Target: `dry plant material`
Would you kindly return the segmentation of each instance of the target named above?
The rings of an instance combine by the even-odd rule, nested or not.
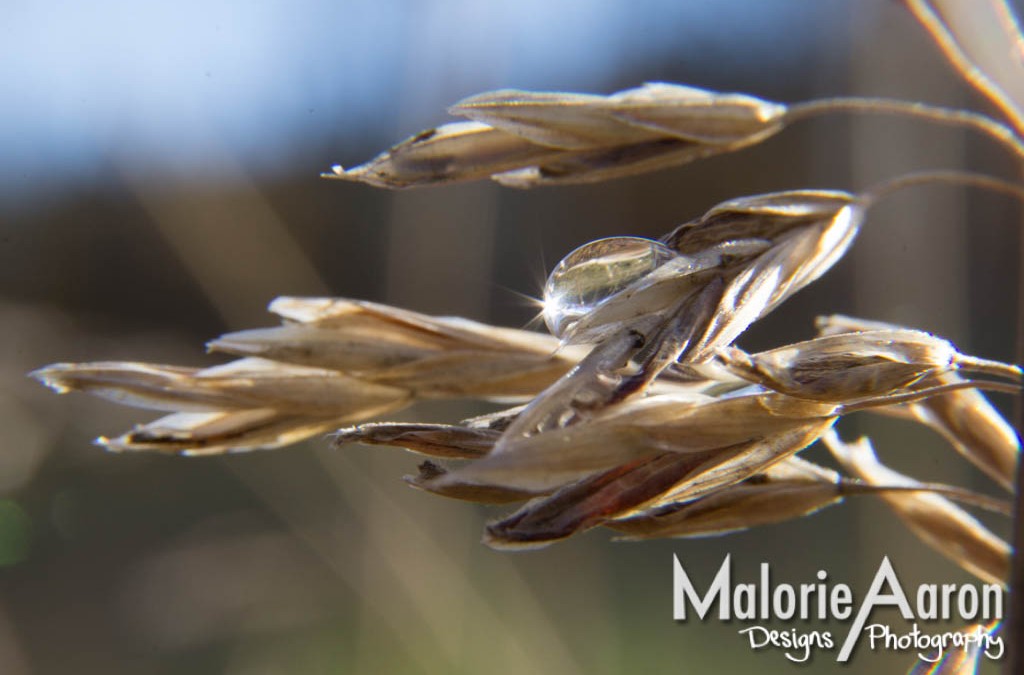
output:
[[[695,500],[741,482],[804,449],[827,432],[845,409],[841,406],[818,403],[777,394],[765,394],[686,403],[696,413],[691,417],[655,399],[627,405],[627,422],[612,417],[598,428],[598,421],[526,438],[505,453],[495,453],[435,480],[440,488],[452,480],[462,484],[504,485],[528,490],[545,491],[564,485],[548,498],[532,502],[507,518],[488,526],[486,542],[497,548],[542,546],[657,504]],[[889,404],[890,395],[853,403],[850,409]],[[936,491],[937,487],[914,483],[913,489]],[[908,484],[896,480],[882,483],[887,488]],[[618,465],[595,475],[596,467]],[[930,392],[911,392],[911,397],[928,396]],[[654,411],[643,410],[647,403]]]
[[[962,78],[996,104],[1015,129],[1018,142],[1024,137],[1024,37],[1009,0],[980,0],[969,5],[953,0],[907,0],[907,4]],[[973,460],[1010,489],[1016,489],[1013,531],[1013,545],[1017,552],[1013,558],[1009,584],[1012,588],[1007,619],[1006,641],[1010,649],[1003,670],[1006,674],[1024,672],[1024,589],[1024,509],[1024,464],[1017,459],[1015,467],[1007,462],[1012,471],[1008,474],[996,451],[996,456],[977,455]],[[1024,361],[1024,342],[1018,334],[1017,360]],[[1024,433],[1024,415],[1018,410],[1017,433]],[[970,446],[961,446],[961,435],[957,434],[955,443],[960,449],[975,452]],[[992,442],[997,434],[988,434],[989,438],[976,440],[983,443]],[[1017,449],[1019,455],[1019,436],[1014,433]]]
[[[449,112],[474,121],[449,123],[417,134],[364,164],[347,170],[337,165],[327,176],[392,188],[442,184],[493,177],[498,182],[511,187],[596,182],[674,166],[754,144],[778,131],[786,107],[741,94],[723,94],[679,85],[656,83],[606,96],[505,90],[476,95],[453,106]]]
[[[834,471],[795,456],[790,456],[741,482],[693,500],[680,500],[671,495],[662,498],[638,512],[604,524],[609,528],[624,534],[626,540],[672,537],[699,537],[725,534],[762,525],[778,523],[810,515],[854,495],[878,495],[885,492],[926,492],[942,495],[1005,515],[1009,513],[1009,505],[957,487],[938,484],[894,485],[877,485],[846,478]]]
[[[962,509],[940,495],[923,492],[886,492],[879,495],[918,538],[929,546],[986,583],[1007,584],[1011,552],[1010,546]],[[897,485],[918,486],[919,482],[890,469],[879,462],[869,441],[864,437],[852,443],[843,442],[836,433],[824,437],[827,446],[843,467],[857,478],[874,485]]]
[[[404,388],[420,398],[488,397],[507,398],[531,396],[558,378],[576,362],[570,351],[560,350],[558,341],[543,335],[520,330],[497,328],[464,319],[428,316],[375,303],[323,298],[278,298],[269,307],[287,321],[282,327],[230,333],[208,343],[211,351],[269,359],[281,362],[333,369],[372,383]]]
[[[405,476],[404,479],[409,485],[437,495],[460,500],[486,504],[504,504],[521,502],[544,493],[500,485],[489,485],[476,482],[467,482],[456,480],[438,480],[448,473],[446,469],[428,461],[418,465],[419,474],[412,476]]]
[[[487,526],[484,542],[495,548],[534,548],[547,545],[602,524],[612,519],[625,517],[668,495],[676,499],[696,498],[741,481],[776,462],[794,454],[814,442],[833,421],[829,419],[772,435],[764,439],[700,452],[680,453],[670,452],[624,464],[616,468],[570,484],[549,496],[537,499],[511,515]]]
[[[965,389],[934,396],[922,401],[878,409],[880,413],[898,416],[917,421],[930,427],[945,437],[960,454],[1008,491],[1013,491],[1015,474],[1020,448],[1018,435],[980,391]],[[891,324],[838,315],[817,318],[817,326],[822,335],[838,335],[851,332],[899,329]],[[946,373],[933,378],[934,383],[951,383],[963,380],[957,373]]]
[[[372,303],[320,298],[278,298],[270,308],[286,320],[282,327],[230,333],[210,343],[210,349],[246,357],[204,370],[150,364],[111,362],[50,365],[31,375],[59,393],[84,391],[136,407],[175,412],[116,438],[101,437],[97,442],[113,450],[151,450],[190,454],[213,454],[228,451],[278,447],[405,407],[420,398],[522,398],[537,393],[573,366],[578,355],[571,349],[560,349],[556,339],[525,331],[496,328],[463,319],[436,318]]]
[[[717,340],[729,344],[728,335],[738,335],[745,327],[827,270],[844,253],[863,219],[863,207],[855,196],[844,192],[799,190],[738,198],[719,204],[700,217],[680,226],[657,242],[633,237],[619,237],[597,240],[572,252],[554,269],[544,289],[544,317],[551,332],[569,343],[592,343],[649,316],[665,312],[717,281],[727,287],[726,296],[719,299],[713,332],[703,337],[704,349]],[[746,299],[762,303],[759,307],[739,308]]]
[[[86,391],[124,404],[147,409],[186,412],[209,412],[266,408],[299,414],[357,418],[376,415],[375,410],[389,410],[406,402],[409,392],[398,388],[365,382],[328,369],[283,364],[256,358],[248,358],[201,370],[139,363],[101,362],[89,364],[58,364],[36,371],[33,375],[58,391]]]
[[[937,123],[971,128],[992,138],[1023,159],[1024,146],[1012,129],[983,115],[900,100],[839,98],[811,101],[789,106],[743,94],[718,92],[670,83],[650,83],[607,96],[573,93],[502,90],[474,95],[449,108],[450,113],[473,120],[446,124],[416,134],[363,164],[349,169],[336,165],[324,177],[360,182],[378,187],[399,188],[439,185],[490,178],[503,185],[516,188],[600,182],[665,169],[757,144],[781,131],[787,124],[818,115],[839,112],[873,113],[906,116]],[[1001,105],[1008,99],[1002,95],[991,96]]]
[[[340,418],[324,418],[289,414],[270,409],[253,409],[240,411],[201,413],[176,413],[137,427],[121,436],[110,438],[103,436],[96,439],[96,443],[111,451],[151,451],[188,455],[212,455],[249,450],[277,448],[293,444],[336,427]]]
[[[483,457],[491,451],[501,432],[492,429],[440,424],[396,423],[369,423],[339,430],[334,436],[335,447],[353,443],[399,447],[431,457],[450,459],[473,459]]]
[[[699,499],[687,501],[663,500],[638,513],[606,523],[607,527],[623,534],[625,540],[671,537],[695,537],[717,535],[806,516],[843,500],[840,474],[792,455],[737,484],[717,491]]]
[[[1024,134],[1024,42],[1021,38],[1021,30],[1010,6],[1005,0],[977,0],[968,4],[953,0],[906,0],[907,5],[926,29],[947,58],[973,87],[991,100],[1014,125],[1019,135]]]
[[[880,395],[955,371],[984,373],[1020,381],[1020,368],[962,355],[948,342],[925,332],[893,328],[838,333],[753,355],[734,347],[720,348],[716,354],[724,367],[742,379],[794,397],[828,401],[840,401]]]
[[[57,392],[85,391],[128,405],[150,409],[178,412],[140,427],[118,438],[101,437],[97,442],[113,450],[141,449],[200,454],[286,445],[330,429],[346,421],[382,414],[405,406],[411,398],[407,390],[364,382],[331,370],[302,366],[287,365],[250,357],[204,370],[147,364],[108,362],[52,365],[34,372],[33,376]]]
[[[909,405],[909,409],[914,418],[942,434],[957,451],[1006,490],[1012,492],[1014,488],[1014,475],[1020,452],[1020,443],[1017,434],[1001,415],[988,401],[982,393],[975,390],[965,390],[935,397],[929,400]],[[956,375],[947,375],[939,379],[944,382],[958,381]]]
[[[871,205],[893,190],[936,180],[983,187],[1022,197],[1024,188],[992,178],[948,173],[904,176],[864,191],[792,190],[727,200],[657,240],[624,236],[593,241],[568,254],[551,273],[544,290],[543,316],[551,336],[494,327],[453,317],[433,317],[373,303],[327,298],[280,298],[271,305],[283,326],[226,334],[208,346],[240,360],[206,370],[132,363],[57,364],[33,374],[56,391],[82,390],[124,403],[174,413],[115,439],[100,439],[110,449],[213,453],[286,444],[348,424],[335,435],[334,443],[398,446],[432,458],[405,480],[416,489],[463,501],[520,506],[487,526],[484,541],[496,548],[539,547],[600,526],[632,539],[706,536],[804,517],[857,493],[883,498],[923,541],[984,580],[1006,583],[1010,548],[950,500],[1005,513],[1005,503],[958,488],[918,482],[881,466],[866,441],[845,445],[832,429],[845,414],[867,409],[912,419],[938,430],[968,459],[1010,490],[1019,451],[1018,438],[978,389],[1017,392],[1020,368],[961,354],[950,342],[922,331],[836,316],[819,320],[820,337],[751,355],[733,344],[747,328],[829,270],[852,245]],[[835,111],[893,114],[975,129],[1024,159],[1024,143],[1013,128],[976,113],[888,99],[831,99],[786,105],[749,96],[657,83],[606,96],[505,90],[471,96],[450,109],[466,119],[420,133],[353,169],[335,168],[330,177],[397,189],[490,178],[513,187],[595,182],[673,166],[760,143],[795,121]],[[440,398],[516,401],[520,406],[456,424],[367,422],[418,400]],[[797,454],[823,437],[852,478],[804,461]],[[936,38],[981,73],[991,54],[956,45],[961,36],[935,29]],[[910,2],[923,20],[941,26],[952,6],[941,0]],[[975,82],[1017,97],[1004,72]]]
[[[581,424],[559,428],[524,437],[503,437],[507,443],[457,472],[461,480],[478,480],[537,490],[556,488],[596,472],[663,453],[714,453],[722,449],[802,428],[814,427],[837,418],[840,412],[835,405],[814,403],[776,394],[756,394],[718,399],[701,395],[683,397],[671,395],[654,396],[616,407]]]
[[[833,327],[834,334],[752,355],[729,345],[752,323],[826,271],[849,248],[871,199],[840,192],[795,191],[730,200],[656,241],[633,238],[602,239],[569,255],[553,272],[545,289],[545,317],[555,336],[496,328],[460,319],[431,317],[372,303],[322,298],[280,298],[270,308],[286,320],[281,327],[231,333],[211,342],[209,348],[244,358],[206,371],[138,364],[63,364],[38,371],[34,375],[58,391],[84,390],[127,403],[176,412],[116,439],[100,439],[112,449],[151,449],[195,454],[280,445],[403,407],[416,399],[454,397],[530,400],[526,405],[458,425],[372,423],[341,429],[334,442],[392,445],[440,459],[468,460],[454,469],[428,462],[406,480],[413,486],[445,497],[495,504],[528,501],[518,512],[488,526],[486,541],[494,547],[541,546],[609,522],[660,523],[665,536],[730,529],[708,516],[755,486],[777,504],[750,523],[781,521],[840,500],[842,481],[782,490],[774,478],[846,413],[863,409],[916,405],[991,384],[960,378],[958,371],[1018,380],[1018,368],[962,355],[947,342],[923,332],[889,326],[854,332]],[[667,513],[705,513],[703,531],[691,517],[677,530],[666,524]]]
[[[728,345],[752,323],[822,274],[838,260],[852,242],[863,216],[864,208],[851,194],[822,191],[796,191],[736,199],[719,205],[700,218],[677,228],[659,243],[649,241],[645,249],[635,237],[626,241],[602,240],[573,252],[556,267],[545,287],[544,314],[547,323],[566,343],[597,342],[590,354],[553,386],[535,398],[496,445],[495,454],[501,454],[513,439],[567,426],[589,418],[597,411],[643,392],[665,369],[676,363],[700,363],[711,358],[716,347]]]

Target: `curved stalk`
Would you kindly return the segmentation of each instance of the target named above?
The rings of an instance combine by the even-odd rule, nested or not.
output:
[[[945,125],[971,129],[991,138],[1024,160],[1024,145],[1013,129],[987,116],[975,112],[895,99],[863,97],[837,97],[809,101],[790,105],[783,118],[787,123],[824,114],[839,112],[863,114],[882,114],[903,116]]]

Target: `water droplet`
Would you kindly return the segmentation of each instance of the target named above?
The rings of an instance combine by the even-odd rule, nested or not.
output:
[[[543,316],[549,330],[553,335],[561,337],[569,327],[603,301],[630,286],[679,254],[657,241],[635,237],[612,237],[591,242],[573,251],[560,262],[551,273],[544,288],[544,307]]]

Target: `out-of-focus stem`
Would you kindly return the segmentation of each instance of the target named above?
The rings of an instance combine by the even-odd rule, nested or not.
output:
[[[1012,541],[1014,554],[1011,563],[1011,575],[1009,581],[1010,594],[1005,636],[1008,652],[1003,671],[1007,675],[1017,675],[1024,672],[1024,555],[1020,554],[1024,544],[1024,464],[1018,454],[1015,496],[1014,500]],[[1016,336],[1016,360],[1018,364],[1024,364],[1024,234],[1019,239],[1018,276],[1018,298]],[[1015,403],[1015,423],[1019,444],[1024,435],[1024,400],[1018,398]]]
[[[1021,68],[1020,61],[1024,45],[1019,26],[1010,4],[1005,0],[975,0],[969,3],[958,0],[906,0],[908,6],[942,51],[944,55],[966,81],[992,101],[1013,124],[1019,134],[1024,136],[1024,89],[1020,84]],[[979,19],[984,30],[979,31]]]
[[[1024,88],[1021,84],[1022,54],[1024,50],[1024,37],[1010,5],[1006,0],[977,1],[968,3],[957,0],[905,0],[906,4],[942,51],[944,55],[964,79],[998,106],[1016,130],[1018,145],[1024,134]],[[1024,546],[1024,464],[1018,456],[1014,511],[1013,534],[1014,553],[1009,578],[1009,606],[1004,635],[1007,651],[1003,666],[1005,675],[1024,675],[1024,556],[1019,553]],[[1018,364],[1024,363],[1024,237],[1020,237],[1019,255],[1016,360]],[[1018,443],[1024,432],[1024,403],[1017,399],[1015,416]]]

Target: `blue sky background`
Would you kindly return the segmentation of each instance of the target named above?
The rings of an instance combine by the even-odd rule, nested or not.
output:
[[[464,95],[499,86],[605,91],[617,72],[646,72],[669,55],[680,67],[708,77],[716,72],[766,81],[766,85],[808,65],[805,60],[818,37],[842,17],[841,2],[722,0],[717,2],[549,0],[404,2],[398,0],[302,1],[181,0],[174,3],[70,0],[62,2],[8,2],[0,26],[0,129],[0,194],[11,201],[96,178],[111,162],[127,159],[156,167],[170,165],[196,172],[204,171],[204,150],[213,139],[256,172],[286,169],[304,149],[332,143],[339,154],[352,139],[394,140],[443,119],[443,108]]]

